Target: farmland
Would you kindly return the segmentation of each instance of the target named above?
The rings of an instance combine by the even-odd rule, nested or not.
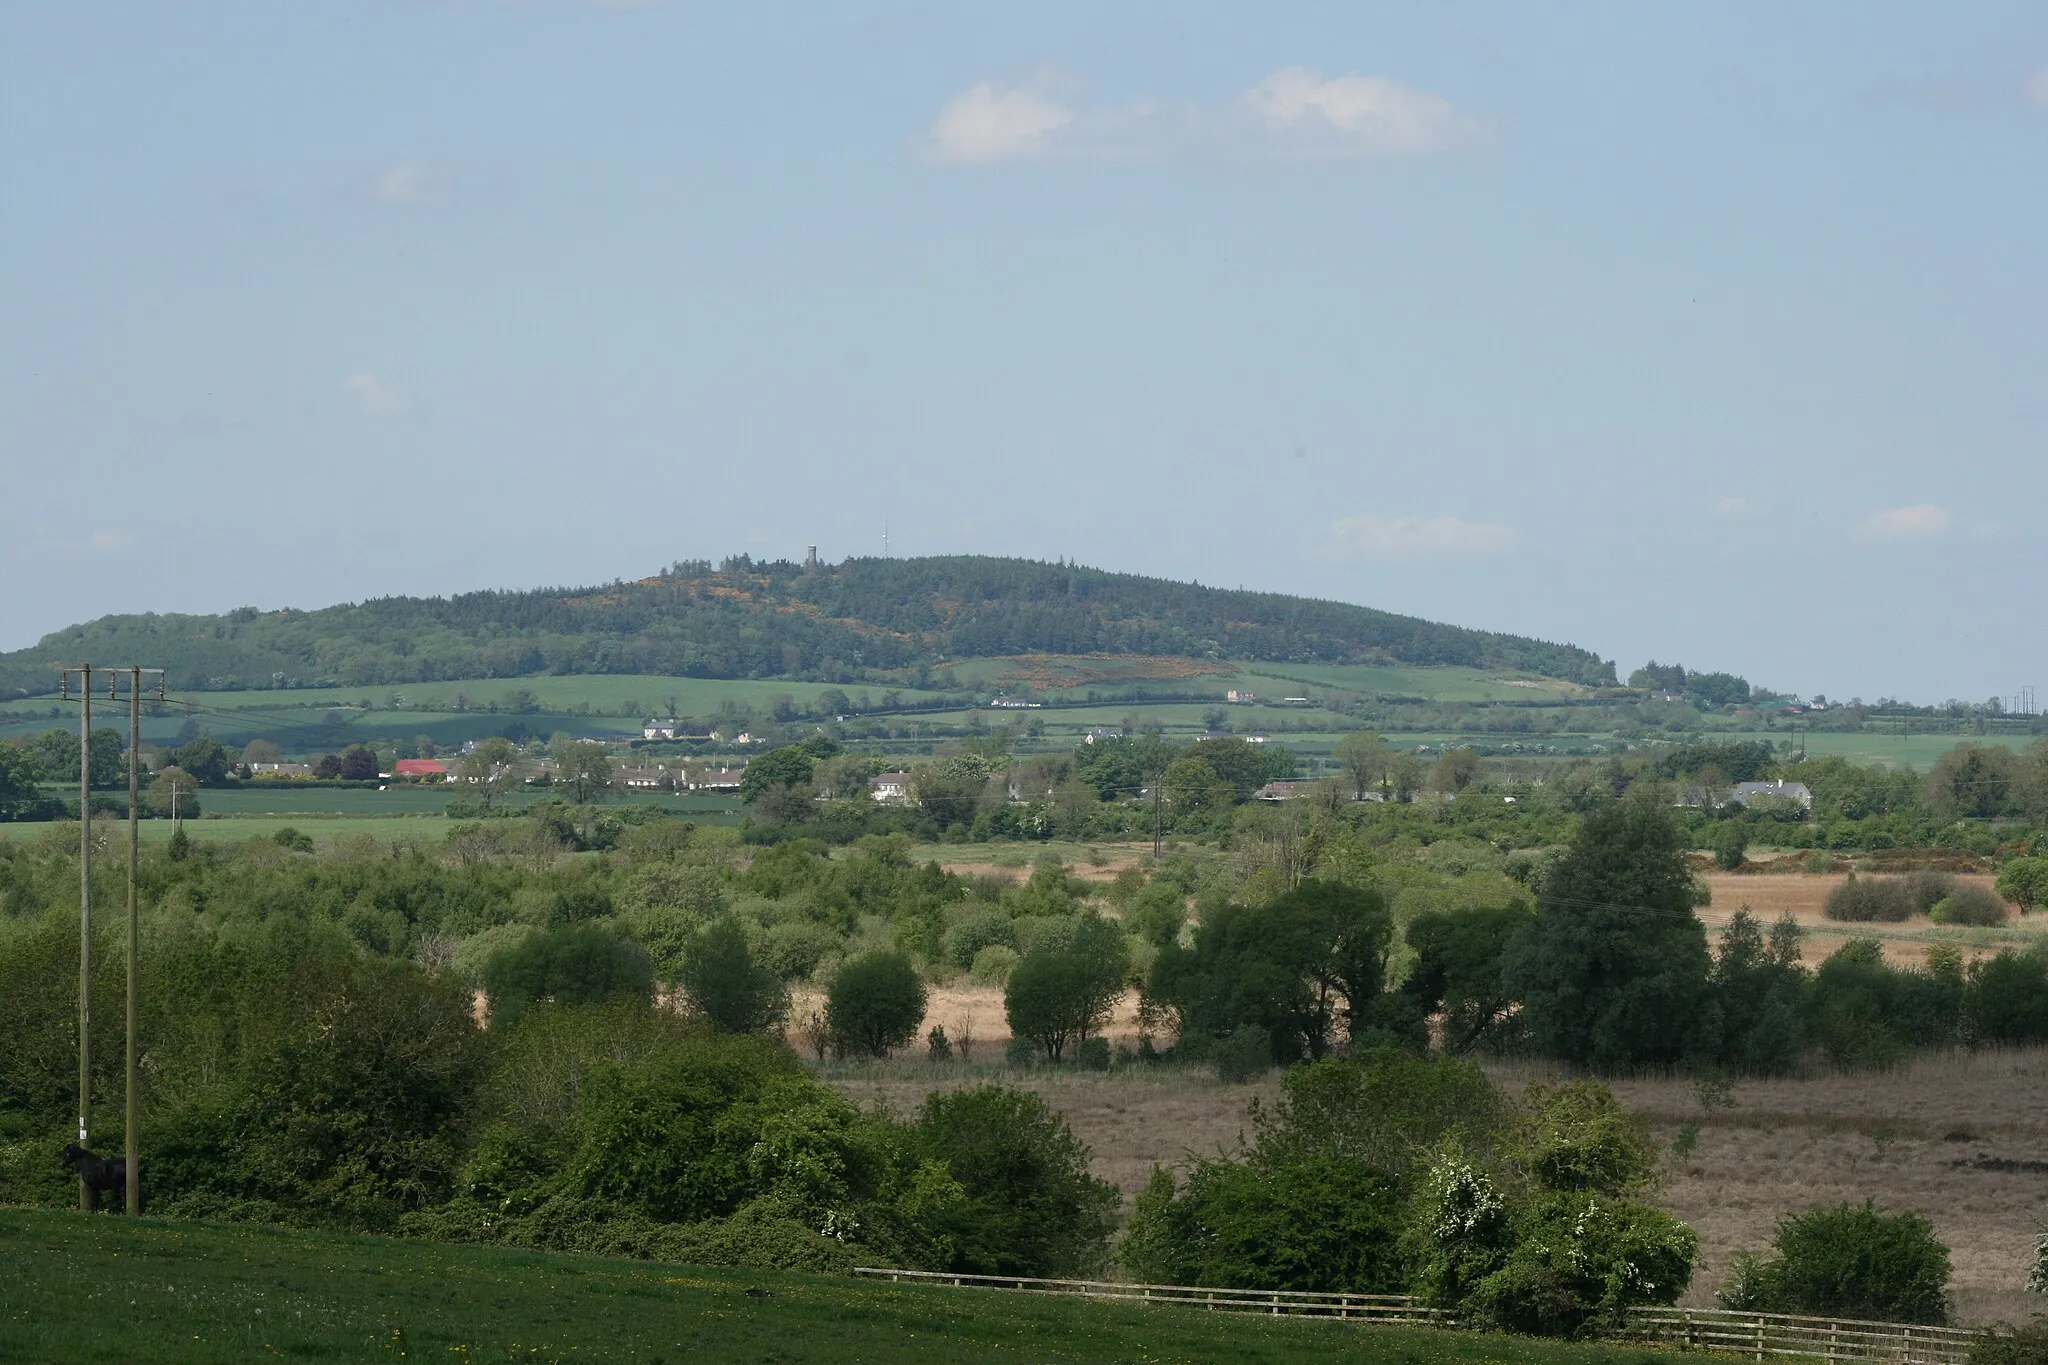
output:
[[[1852,938],[1878,938],[1888,959],[1916,965],[1925,961],[1928,948],[1940,943],[1959,947],[1967,958],[2034,943],[2048,933],[2048,917],[2017,921],[2001,927],[1944,926],[1919,919],[1896,923],[1843,923],[1827,919],[1823,910],[1828,893],[1851,875],[1845,872],[1830,874],[1785,873],[1766,875],[1707,874],[1706,879],[1713,901],[1699,912],[1710,933],[1720,930],[1739,909],[1747,909],[1767,923],[1789,915],[1806,933],[1804,954],[1809,961],[1821,961]],[[1987,875],[1967,875],[1960,880],[1989,888],[1995,879]]]
[[[0,1246],[9,1252],[10,1273],[0,1281],[0,1358],[27,1364],[138,1361],[191,1365],[281,1357],[313,1361],[421,1359],[676,1362],[706,1360],[769,1360],[836,1365],[867,1361],[995,1362],[1159,1360],[1304,1365],[1332,1360],[1530,1365],[1648,1361],[1663,1358],[1638,1349],[1107,1304],[723,1268],[719,1269],[392,1240],[318,1231],[157,1221],[0,1209]]]
[[[1856,764],[1926,771],[1944,753],[1965,742],[2020,751],[2037,742],[2038,736],[2030,733],[1948,734],[1848,733],[1813,731],[1794,740],[1812,757],[1838,756]],[[1737,731],[1718,737],[1731,742],[1767,741],[1781,746],[1787,738],[1786,732]]]
[[[763,710],[784,695],[807,707],[826,691],[868,692],[877,703],[885,688],[868,685],[831,686],[826,684],[792,681],[601,674],[459,680],[380,687],[297,688],[289,690],[201,693],[208,706],[232,710],[284,706],[309,710],[355,707],[378,711],[420,710],[453,714],[475,711],[511,712],[518,709],[568,713],[578,709],[637,720],[649,715],[715,716],[725,702]],[[913,688],[898,688],[905,703],[914,704],[938,695]]]
[[[1593,757],[1680,741],[1635,700],[1541,674],[1455,665],[1283,664],[1154,656],[1016,655],[953,659],[924,672],[925,685],[597,674],[479,678],[370,687],[324,687],[183,693],[142,721],[145,742],[173,743],[201,729],[234,746],[268,738],[291,755],[310,756],[362,743],[385,748],[422,739],[446,749],[494,735],[545,737],[559,732],[612,742],[634,739],[647,716],[674,714],[698,728],[788,738],[845,714],[845,741],[866,752],[923,754],[945,741],[1005,726],[1019,754],[1068,751],[1092,730],[1138,723],[1183,743],[1216,731],[1266,736],[1313,764],[1327,758],[1345,733],[1374,728],[1403,750],[1477,744],[1484,753],[1542,759]],[[1856,763],[1922,771],[1965,740],[2019,751],[2035,741],[2031,726],[2005,722],[1978,736],[1959,723],[1915,722],[1921,732],[1805,730],[1797,719],[1760,729],[1736,729],[1739,717],[1714,717],[1708,730],[1717,741],[1764,742],[1783,753],[1798,744],[1812,757],[1838,755]],[[75,724],[75,712],[36,698],[0,712],[0,740]],[[991,707],[995,696],[1029,706]],[[1258,700],[1225,703],[1232,690]]]

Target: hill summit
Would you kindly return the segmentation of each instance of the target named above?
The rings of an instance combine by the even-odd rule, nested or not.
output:
[[[1613,684],[1613,663],[1575,646],[1446,625],[1341,602],[1202,586],[1058,563],[980,556],[851,559],[835,564],[755,561],[743,554],[721,563],[680,562],[651,577],[583,588],[476,592],[445,598],[394,597],[310,610],[241,608],[223,615],[112,615],[52,633],[32,648],[0,655],[0,695],[32,695],[51,690],[51,663],[140,659],[168,668],[170,685],[180,690],[222,690],[324,685],[378,685],[471,678],[594,673],[845,681],[888,677],[953,659],[1020,654],[1137,654],[1264,661],[1472,666],[1520,671],[1592,685]]]

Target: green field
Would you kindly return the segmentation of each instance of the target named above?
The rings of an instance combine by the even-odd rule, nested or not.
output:
[[[767,680],[723,680],[635,675],[553,675],[367,687],[188,693],[175,698],[164,714],[143,718],[143,738],[152,743],[173,742],[188,720],[227,743],[241,744],[258,737],[272,738],[290,753],[335,751],[354,741],[427,736],[445,747],[502,732],[515,721],[541,737],[559,730],[586,737],[639,737],[641,720],[661,712],[712,721],[727,701],[764,716],[781,696],[808,708],[831,684]],[[0,739],[17,738],[52,728],[76,729],[77,713],[74,705],[23,719],[0,721]],[[864,692],[870,705],[879,708],[884,691],[895,690],[905,705],[935,699],[933,692],[863,684],[838,687],[857,703]],[[127,715],[124,704],[96,713],[95,723],[125,727]],[[513,693],[530,693],[540,710],[513,713]],[[575,706],[598,714],[571,714]]]
[[[1916,734],[1912,735],[1814,732],[1805,736],[1805,750],[1810,757],[1839,756],[1858,764],[1898,768],[1908,766],[1925,773],[1941,755],[1962,744],[2002,747],[2019,751],[2039,741],[2037,736],[2016,734],[1974,736],[1959,734]],[[1796,732],[1783,731],[1715,734],[1711,737],[1718,742],[1767,741],[1778,747],[1790,738],[1796,746],[1799,738]]]
[[[231,809],[226,803],[242,793],[203,792],[204,817],[182,822],[189,838],[214,842],[231,842],[274,835],[280,829],[293,826],[323,844],[347,835],[367,835],[379,840],[410,839],[440,842],[452,826],[440,809],[377,808],[365,802],[362,807],[339,810],[299,809],[291,802]],[[730,797],[636,796],[619,804],[655,806],[676,817],[705,825],[738,824],[742,807]],[[142,820],[139,830],[142,841],[153,843],[169,840],[174,825],[167,819]],[[337,799],[351,796],[380,797],[388,793],[343,791],[326,794]],[[21,831],[43,826],[23,825]]]
[[[0,1208],[0,1361],[177,1365],[258,1360],[624,1361],[668,1365],[689,1361],[858,1362],[1202,1362],[1223,1365],[1320,1365],[1332,1361],[1426,1363],[1478,1362],[1648,1362],[1669,1356],[1636,1348],[1540,1342],[1473,1334],[1051,1299],[990,1291],[898,1286],[853,1280],[430,1244],[299,1230],[128,1219]]]
[[[373,817],[445,814],[451,789],[443,785],[394,784],[385,790],[362,788],[333,789],[311,782],[252,783],[235,789],[202,791],[200,798],[206,817],[274,815]],[[737,798],[723,795],[662,794],[650,790],[619,794],[611,804],[656,807],[688,818],[738,812]],[[545,799],[544,791],[530,799]]]
[[[310,782],[263,782],[229,790],[207,790],[201,794],[202,809],[209,815],[257,815],[280,814],[365,816],[370,815],[445,814],[450,790],[444,785],[392,785],[387,791],[364,788],[337,789]]]
[[[1207,732],[1207,715],[1231,688],[1257,692],[1259,703],[1226,705],[1231,730],[1266,734],[1302,754],[1326,753],[1345,730],[1328,710],[1275,704],[1285,696],[1304,696],[1318,702],[1332,692],[1448,703],[1517,702],[1566,707],[1589,698],[1589,688],[1554,680],[1460,667],[1218,663],[1223,672],[1180,676],[1194,661],[1070,657],[996,658],[955,660],[939,672],[940,682],[977,698],[970,708],[894,715],[891,727],[1043,726],[1043,736],[1025,749],[1066,748],[1090,728],[1117,725],[1135,714],[1181,742]],[[553,675],[365,687],[196,693],[142,723],[145,741],[166,744],[192,725],[236,746],[264,736],[297,757],[341,750],[351,743],[425,737],[449,747],[519,727],[538,737],[559,731],[611,740],[638,735],[641,718],[672,709],[682,717],[710,722],[727,702],[761,718],[784,695],[808,708],[831,684],[771,680],[678,678],[640,675]],[[1810,733],[1807,753],[1924,770],[1967,736]],[[1520,741],[1577,752],[1613,741],[1606,735],[1465,736],[1401,732],[1396,744]],[[986,699],[1001,689],[1018,695],[1026,672],[1039,679],[1104,676],[1067,687],[1042,687],[1036,694],[1051,702],[1095,702],[1027,710],[991,709]],[[39,706],[40,714],[0,720],[0,740],[76,724],[76,708]],[[851,683],[840,688],[856,708],[878,708],[889,689],[908,705],[935,701],[940,692]],[[1780,745],[1798,732],[1782,727],[1771,731],[1712,733],[1715,740],[1764,739]],[[1192,693],[1210,700],[1148,702],[1129,696],[1139,691]],[[1984,736],[1979,742],[2021,749],[2033,735]],[[120,727],[126,712],[117,706],[95,721]],[[514,712],[515,694],[523,692],[541,709]],[[1147,669],[1173,676],[1145,677]]]
[[[454,712],[461,697],[464,709],[506,708],[514,692],[528,693],[549,713],[578,706],[637,717],[671,713],[683,716],[712,717],[726,699],[762,710],[784,695],[806,706],[827,690],[840,690],[855,698],[864,690],[876,706],[887,686],[851,684],[835,688],[830,684],[771,680],[682,678],[658,676],[656,675],[553,675],[360,687],[207,693],[198,695],[207,705],[223,709],[288,705],[314,709],[367,705],[377,710],[413,709]],[[911,688],[896,688],[906,703],[934,695]]]
[[[451,824],[443,818],[426,815],[358,816],[274,815],[192,819],[181,822],[189,838],[196,841],[235,842],[259,837],[269,838],[285,827],[299,828],[322,845],[346,835],[366,835],[383,842],[405,838],[438,842],[444,839]],[[174,826],[170,819],[140,821],[139,832],[143,843],[160,843],[170,839]]]
[[[1367,696],[1410,697],[1449,702],[1513,701],[1563,703],[1590,695],[1591,688],[1531,674],[1502,673],[1459,667],[1370,666],[1287,664],[1283,665],[1245,665],[1241,680],[1229,686],[1248,686],[1263,698],[1291,695],[1314,695],[1324,690],[1340,690]],[[1284,692],[1277,684],[1292,684]]]
[[[1320,664],[1274,664],[1224,660],[1214,665],[1221,671],[1180,677],[1177,670],[1162,678],[1147,678],[1139,667],[1119,678],[1080,682],[1068,687],[1041,687],[1040,694],[1048,699],[1085,700],[1091,692],[1110,699],[1134,690],[1175,690],[1220,698],[1230,689],[1251,690],[1264,700],[1317,695],[1333,689],[1370,697],[1407,697],[1446,701],[1570,701],[1590,695],[1584,686],[1529,674],[1505,673],[1463,667],[1381,666]],[[990,691],[998,687],[1019,691],[1020,662],[1010,657],[955,660],[946,669],[962,685]],[[1033,662],[1037,668],[1117,671],[1117,660],[1048,655]]]

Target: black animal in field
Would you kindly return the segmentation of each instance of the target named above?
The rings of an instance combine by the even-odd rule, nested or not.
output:
[[[77,1172],[88,1193],[91,1208],[98,1212],[102,1193],[111,1192],[118,1204],[125,1202],[126,1158],[107,1158],[99,1156],[73,1143],[62,1152],[62,1161]]]

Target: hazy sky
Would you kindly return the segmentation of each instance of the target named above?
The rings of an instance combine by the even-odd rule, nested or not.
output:
[[[102,612],[274,606],[641,576],[677,558],[878,554],[957,552],[1013,554],[1315,595],[1583,644],[1629,669],[1652,655],[1809,693],[1981,698],[2048,681],[2035,620],[2048,381],[2048,5],[2016,4],[1614,4],[860,5],[451,0],[9,1],[0,31],[0,649]]]

